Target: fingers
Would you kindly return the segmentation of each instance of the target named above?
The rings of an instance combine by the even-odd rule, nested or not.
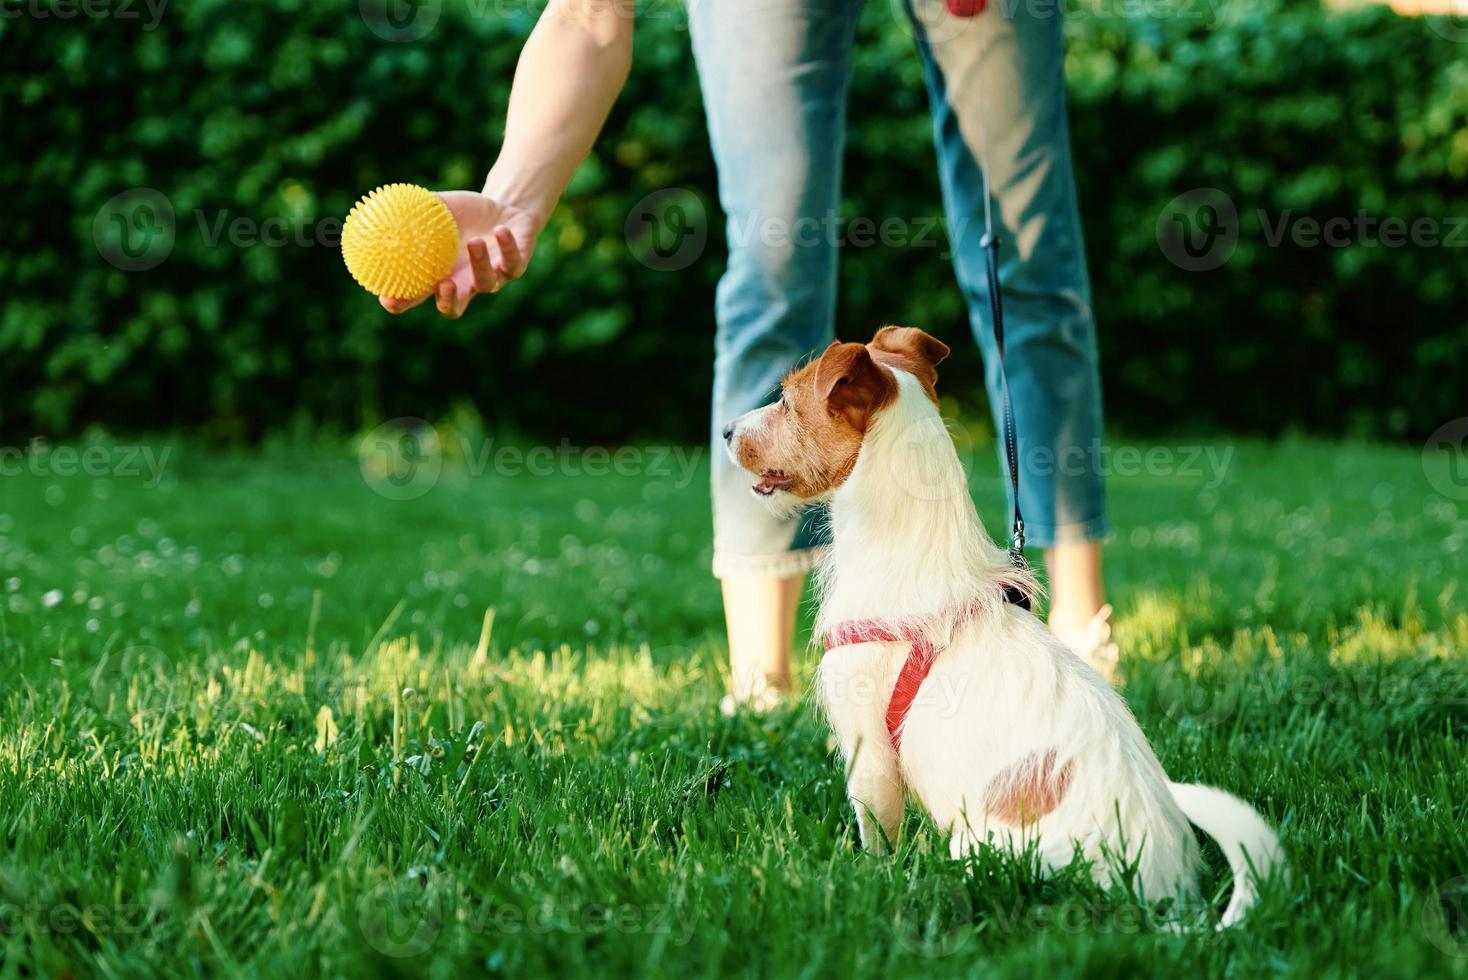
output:
[[[456,319],[462,315],[475,294],[498,292],[507,281],[521,277],[528,263],[512,232],[503,225],[494,230],[493,247],[482,238],[472,238],[466,244],[468,263],[436,284],[432,295],[439,313],[448,319]],[[418,305],[429,297],[413,300],[381,299],[382,307],[392,313],[401,313]]]
[[[419,305],[428,299],[430,294],[411,300],[404,300],[387,297],[380,297],[380,303],[385,310],[395,315],[400,314]]]
[[[461,303],[460,292],[457,282],[451,277],[447,277],[438,282],[435,291],[436,306],[440,314],[449,319],[457,319],[462,313],[467,304],[468,297],[464,297]]]
[[[467,245],[474,291],[482,293],[495,293],[503,286],[503,280],[493,266],[487,244],[480,237],[469,240]]]
[[[498,254],[498,260],[495,264],[495,270],[504,281],[519,278],[525,270],[527,262],[521,251],[518,243],[510,229],[504,226],[500,226],[495,229],[494,236]]]

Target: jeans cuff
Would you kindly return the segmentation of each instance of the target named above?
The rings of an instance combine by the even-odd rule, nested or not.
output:
[[[736,555],[715,551],[712,566],[714,576],[720,579],[747,576],[776,577],[789,577],[805,573],[812,569],[826,549],[824,545],[764,555]]]
[[[1041,548],[1047,548],[1057,545],[1075,544],[1101,540],[1109,535],[1109,523],[1103,515],[1085,521],[1065,523],[1057,526],[1035,525],[1026,522],[1026,545]]]

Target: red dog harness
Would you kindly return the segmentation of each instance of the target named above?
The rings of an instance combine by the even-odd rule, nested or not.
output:
[[[909,644],[909,651],[898,677],[886,710],[885,723],[894,751],[900,752],[902,726],[935,659],[937,651],[922,624],[896,624],[880,619],[873,618],[844,621],[835,625],[823,636],[826,652],[836,648],[867,642],[901,642]],[[1029,609],[1028,598],[1011,585],[1004,584],[1002,588],[1005,601]],[[958,611],[953,620],[956,627],[974,615],[973,605]]]

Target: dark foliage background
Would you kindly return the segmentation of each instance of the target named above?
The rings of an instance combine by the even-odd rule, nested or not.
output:
[[[682,10],[654,3],[640,19],[635,72],[604,136],[545,235],[528,278],[451,324],[425,308],[394,320],[352,282],[326,238],[360,193],[389,180],[476,187],[495,154],[513,65],[539,4],[446,3],[432,32],[409,44],[376,35],[354,2],[192,0],[167,6],[153,30],[142,5],[137,19],[68,17],[48,2],[0,21],[0,174],[5,212],[0,252],[0,431],[9,438],[66,434],[96,422],[117,429],[189,429],[232,441],[287,427],[352,429],[394,416],[434,417],[472,407],[491,425],[571,438],[700,437],[705,430],[714,284],[724,261],[711,165]],[[1468,31],[1375,8],[1339,13],[1281,0],[1238,0],[1218,8],[1180,3],[1149,18],[1122,15],[1122,4],[1089,4],[1069,13],[1072,121],[1113,426],[1135,433],[1214,429],[1420,436],[1461,411],[1468,348],[1468,226],[1468,136]],[[929,218],[940,214],[919,65],[889,3],[868,7],[852,101],[846,216]],[[845,249],[840,327],[853,338],[884,322],[912,322],[961,340],[966,322],[942,247]],[[704,201],[712,228],[702,259],[681,272],[656,271],[637,261],[623,231],[634,202],[667,187],[687,187]],[[1240,239],[1231,260],[1213,272],[1182,271],[1158,247],[1157,220],[1168,200],[1199,186],[1223,190],[1240,212]],[[110,198],[141,186],[161,192],[176,215],[174,247],[155,269],[125,272],[104,260],[93,229]],[[1265,229],[1282,218],[1353,218],[1432,219],[1458,246],[1269,246]],[[983,402],[976,351],[964,344],[946,376],[948,391],[974,408]],[[269,221],[286,245],[252,243],[249,233]]]

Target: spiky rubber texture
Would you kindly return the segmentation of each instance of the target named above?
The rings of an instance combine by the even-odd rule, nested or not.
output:
[[[353,207],[342,230],[342,252],[347,268],[357,282],[374,295],[398,299],[416,299],[431,292],[436,282],[451,272],[458,249],[458,228],[452,213],[436,195],[417,185],[394,183],[374,189]]]

